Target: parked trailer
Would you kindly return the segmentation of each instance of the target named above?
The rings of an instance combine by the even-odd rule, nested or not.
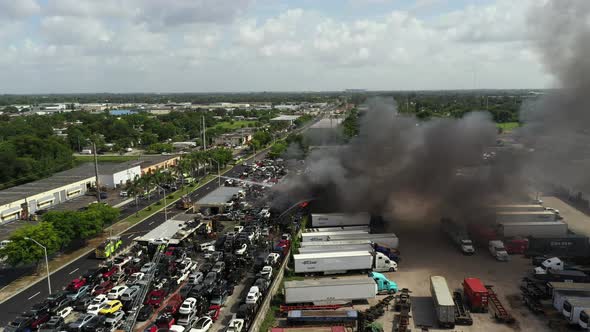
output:
[[[331,227],[354,226],[370,226],[371,217],[369,213],[329,213],[325,214],[311,214],[311,226],[315,228],[318,227]]]
[[[370,241],[379,245],[395,249],[399,248],[399,240],[397,236],[393,233],[369,234],[344,234],[344,232],[333,232],[326,236],[322,236],[323,239],[315,238],[312,235],[305,236],[309,239],[306,241],[302,241],[302,246],[313,245],[305,242],[319,242],[340,241],[354,241],[359,240]],[[309,233],[315,235],[321,233]],[[309,241],[309,240],[313,238],[316,240]],[[303,233],[304,236],[307,233]]]
[[[515,320],[513,316],[507,311],[493,290],[493,286],[487,285],[485,286],[488,291],[488,300],[489,298],[488,310],[492,313],[493,317],[499,321],[506,323],[513,323]]]
[[[397,270],[397,264],[381,253],[375,253],[375,255],[365,251],[350,251],[348,252],[331,252],[325,253],[297,254],[293,255],[295,263],[295,273],[321,273],[326,274],[345,273],[348,271],[369,271],[372,269],[375,271],[393,271]]]
[[[460,292],[453,292],[453,298],[455,305],[455,323],[458,325],[469,325],[467,326],[473,325],[473,320],[469,311],[466,310],[463,303],[463,297]]]
[[[579,320],[581,311],[590,309],[590,298],[583,298],[581,299],[566,299],[563,305],[562,313],[567,319],[570,325],[571,324],[579,325]]]
[[[287,321],[289,324],[306,323],[322,324],[331,323],[345,323],[354,324],[358,319],[358,312],[355,310],[328,310],[330,311],[318,310],[309,311],[303,310],[293,310],[288,312]]]
[[[305,233],[320,232],[329,232],[350,231],[362,231],[368,233],[370,232],[370,227],[368,226],[349,226],[345,227],[332,227],[312,228],[308,228],[304,230]]]
[[[549,222],[557,220],[557,213],[550,211],[510,211],[506,212],[496,212],[496,222],[535,222],[533,221],[542,222]]]
[[[319,326],[317,327],[295,327],[275,328],[271,328],[270,332],[347,332],[352,330],[344,326]]]
[[[496,211],[501,212],[541,212],[545,211],[545,207],[539,204],[503,204],[501,205],[494,205],[493,207]]]
[[[555,291],[552,300],[553,307],[559,312],[562,312],[565,301],[569,299],[578,299],[582,298],[586,299],[590,298],[590,292],[576,291],[562,291]]]
[[[441,327],[454,328],[455,324],[455,304],[445,278],[441,276],[431,276],[430,281],[430,287],[431,295],[434,301],[435,309],[438,322]]]
[[[570,291],[575,292],[590,293],[590,283],[583,283],[561,282],[549,282],[545,284],[547,285],[547,292],[552,300],[556,296],[556,292],[563,291]]]
[[[531,236],[536,237],[560,237],[568,235],[568,227],[566,223],[559,221],[543,221],[541,222],[498,222],[498,235],[505,237],[516,237],[518,236],[527,237]]]
[[[300,248],[315,247],[333,247],[349,245],[361,245],[368,244],[368,245],[372,244],[372,241],[367,239],[361,239],[359,240],[338,240],[324,241],[300,242]]]
[[[330,246],[315,246],[303,247],[299,248],[299,253],[302,254],[308,253],[325,252],[353,251],[364,251],[373,252],[373,246],[370,244],[361,244],[359,245],[352,245]]]
[[[338,279],[326,278],[297,281],[286,281],[284,285],[285,303],[289,304],[298,303],[312,303],[316,305],[340,302],[349,302],[355,300],[363,300],[375,298],[378,292],[378,288],[376,283],[371,277],[362,277],[364,278],[346,279]]]
[[[302,238],[302,242],[326,241],[344,239],[353,239],[357,236],[366,236],[369,234],[364,231],[360,230],[350,230],[348,231],[322,232],[301,233]]]
[[[527,256],[542,255],[546,255],[557,256],[563,258],[568,258],[587,257],[590,253],[590,243],[588,237],[580,235],[575,235],[571,234],[566,236],[550,237],[536,237],[534,236],[529,238],[529,247],[526,253]]]
[[[468,306],[472,312],[487,312],[488,308],[488,291],[483,284],[479,278],[465,278],[463,282],[463,291],[465,296],[466,302]]]

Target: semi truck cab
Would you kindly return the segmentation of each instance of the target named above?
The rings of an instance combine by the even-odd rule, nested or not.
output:
[[[380,293],[384,292],[392,294],[396,293],[398,290],[397,284],[394,282],[390,280],[382,274],[377,272],[370,272],[369,275],[374,280],[377,285],[378,291]]]
[[[548,269],[549,270],[554,270],[563,271],[565,267],[565,265],[563,261],[557,257],[553,257],[543,261],[540,266],[536,267],[535,266],[534,273],[537,275],[543,274],[547,274]]]
[[[489,245],[488,245],[491,255],[499,261],[507,261],[509,260],[509,256],[506,250],[502,241],[496,240],[492,240],[494,241],[489,241]]]

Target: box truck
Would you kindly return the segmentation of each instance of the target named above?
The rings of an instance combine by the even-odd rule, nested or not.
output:
[[[498,234],[504,237],[515,237],[519,236],[526,237],[532,236],[535,237],[562,237],[567,235],[568,231],[568,227],[566,223],[559,221],[547,221],[545,222],[498,222]]]
[[[356,300],[365,300],[375,298],[378,292],[378,287],[375,281],[369,277],[351,279],[337,279],[327,278],[296,281],[286,281],[284,284],[285,304],[295,304],[312,303],[315,305],[345,303]]]
[[[487,312],[488,304],[488,291],[483,284],[480,279],[476,278],[465,278],[463,282],[463,289],[466,301],[468,306],[472,312]]]
[[[545,207],[539,204],[502,204],[500,205],[494,205],[493,207],[495,211],[502,212],[541,212],[545,211]]]
[[[440,326],[444,328],[454,328],[455,324],[455,305],[452,296],[450,292],[445,278],[441,276],[431,276],[430,281],[430,289],[432,298],[433,298],[437,320]]]
[[[569,324],[579,325],[579,320],[581,311],[590,309],[590,298],[574,298],[570,299],[566,299],[563,304],[563,308],[562,313],[567,319]]]
[[[331,252],[323,253],[297,254],[293,255],[295,268],[295,273],[321,273],[326,274],[345,273],[348,271],[397,271],[397,263],[381,253],[372,254],[366,251],[350,251],[348,252]]]
[[[541,222],[552,221],[556,221],[558,220],[556,212],[550,211],[509,211],[507,212],[496,212],[496,222],[532,222],[536,221]]]
[[[371,217],[369,213],[363,212],[365,213],[338,213],[316,214],[311,214],[311,226],[315,228],[326,227],[358,226],[370,226]]]

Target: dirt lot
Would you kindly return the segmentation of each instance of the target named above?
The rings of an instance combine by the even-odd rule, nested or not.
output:
[[[418,325],[431,327],[432,332],[436,326],[429,286],[429,276],[434,275],[440,275],[446,278],[451,291],[460,287],[464,277],[480,277],[485,284],[493,285],[502,302],[516,318],[516,324],[510,326],[494,322],[488,314],[472,314],[474,322],[473,326],[456,326],[455,331],[552,331],[547,326],[546,321],[531,314],[529,310],[521,304],[519,288],[520,281],[524,274],[532,268],[531,261],[520,256],[512,256],[510,262],[499,262],[493,259],[485,249],[481,249],[473,256],[463,256],[440,231],[438,225],[426,227],[423,225],[414,227],[404,227],[396,231],[400,239],[400,250],[402,254],[402,261],[398,272],[386,274],[389,278],[397,283],[399,288],[409,288],[412,292],[412,329],[419,329]],[[395,312],[388,312],[379,320],[384,326],[384,331],[392,331],[392,323]]]

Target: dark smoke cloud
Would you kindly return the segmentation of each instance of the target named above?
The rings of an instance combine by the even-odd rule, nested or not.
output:
[[[471,113],[460,119],[435,119],[423,122],[412,116],[398,114],[393,98],[376,98],[369,101],[369,110],[361,117],[360,134],[345,146],[313,150],[305,163],[309,172],[277,189],[285,195],[279,196],[293,202],[310,197],[318,198],[320,204],[334,211],[367,211],[394,219],[430,220],[445,215],[465,219],[467,214],[473,216],[475,211],[479,211],[495,197],[506,192],[515,182],[506,178],[508,161],[514,159],[500,156],[494,163],[486,164],[483,159],[484,152],[496,143],[497,130],[489,115],[482,112]]]
[[[555,78],[556,88],[535,101],[525,105],[521,111],[521,120],[525,124],[519,133],[523,142],[531,149],[530,158],[527,168],[531,177],[538,183],[559,184],[568,188],[588,191],[590,187],[590,177],[587,170],[590,162],[590,1],[584,0],[555,1],[536,6],[532,9],[529,20],[532,36],[543,63],[551,75]]]

